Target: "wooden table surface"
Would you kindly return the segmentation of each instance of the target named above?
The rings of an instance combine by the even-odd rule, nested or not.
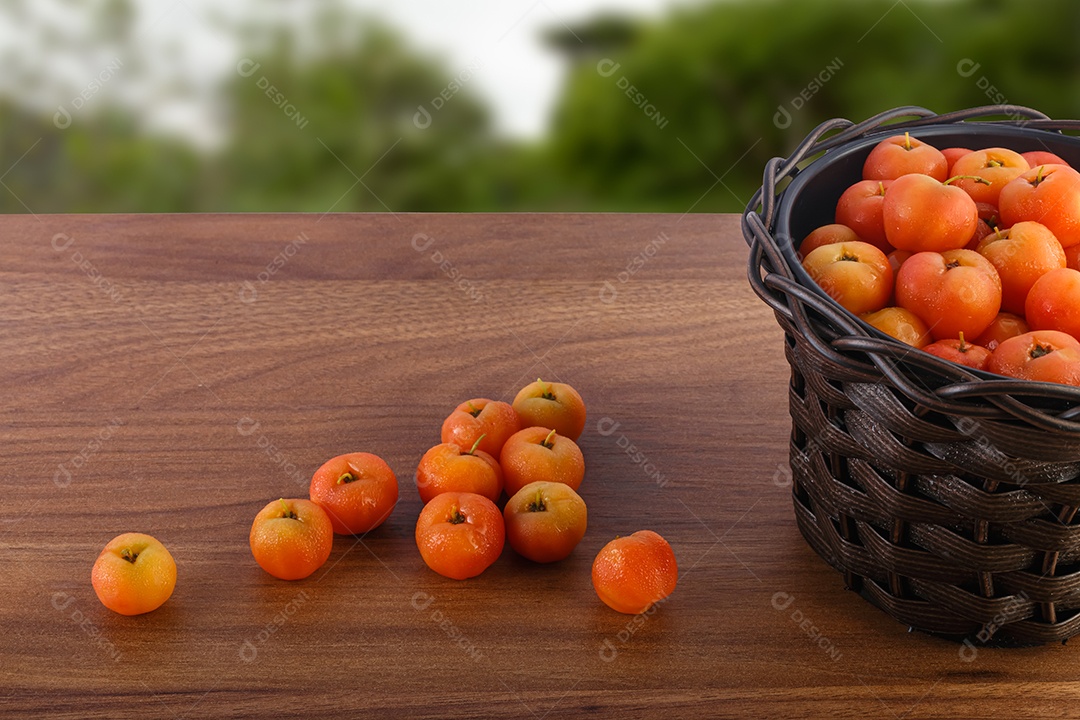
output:
[[[1080,659],[1074,646],[972,651],[904,628],[842,586],[842,578],[810,551],[796,529],[785,474],[789,426],[781,331],[745,282],[746,251],[735,215],[284,215],[6,216],[0,220],[0,373],[4,388],[0,440],[0,717],[534,717],[1080,717]],[[412,540],[420,503],[413,485],[414,467],[454,405],[473,396],[507,399],[537,376],[572,383],[584,395],[590,416],[580,443],[588,465],[581,493],[590,508],[588,534],[569,560],[536,566],[507,551],[483,576],[459,583],[426,569]],[[254,563],[246,540],[253,515],[271,498],[306,496],[310,475],[326,458],[358,449],[381,454],[400,477],[402,499],[385,525],[361,539],[337,537],[327,566],[303,582],[276,581]],[[677,591],[653,613],[635,618],[610,611],[592,592],[589,569],[596,552],[613,536],[648,528],[661,532],[672,543],[681,569]],[[113,614],[96,601],[88,575],[104,543],[123,531],[151,532],[169,547],[180,569],[175,595],[159,610],[133,619]]]

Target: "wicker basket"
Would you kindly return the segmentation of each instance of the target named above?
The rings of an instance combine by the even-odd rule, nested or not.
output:
[[[1080,140],[1060,131],[1080,129],[1078,121],[1054,121],[1032,109],[995,105],[941,116],[917,107],[898,108],[859,124],[834,119],[816,128],[787,159],[775,158],[766,165],[763,184],[743,216],[743,233],[750,247],[749,279],[756,294],[772,308],[786,336],[786,355],[792,370],[789,398],[792,428],[790,455],[795,513],[801,533],[818,554],[843,574],[846,585],[909,627],[971,643],[1003,645],[1064,641],[1080,630],[1080,388],[1019,380],[968,370],[892,340],[842,309],[810,280],[797,260],[795,243],[815,227],[831,222],[838,195],[859,177],[864,158],[880,139],[906,130],[938,147],[1002,145],[1020,151],[1049,149],[1080,168]],[[1007,120],[975,121],[994,116]]]

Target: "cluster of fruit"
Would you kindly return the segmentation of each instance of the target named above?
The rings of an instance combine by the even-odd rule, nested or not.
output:
[[[587,522],[586,504],[576,491],[584,479],[584,458],[576,442],[585,427],[586,409],[580,394],[569,385],[538,380],[519,391],[512,404],[480,398],[462,403],[444,420],[440,443],[423,454],[416,472],[416,487],[424,505],[416,522],[415,541],[425,564],[437,573],[460,581],[480,574],[498,559],[507,540],[515,551],[534,562],[546,563],[566,559],[584,536]],[[310,576],[329,559],[334,534],[362,535],[378,527],[390,516],[399,498],[398,480],[389,465],[375,454],[359,452],[333,457],[316,470],[311,480],[308,499],[277,499],[257,513],[249,534],[250,549],[258,565],[275,577],[292,581]],[[599,597],[609,606],[623,613],[642,613],[673,592],[677,578],[677,564],[671,546],[654,531],[642,531],[612,540],[599,552],[592,566],[592,582]],[[131,616],[156,609],[170,597],[176,582],[176,564],[166,548],[150,535],[127,533],[112,540],[101,553],[92,571],[93,588],[106,607]],[[501,512],[496,504],[504,490],[510,496]]]
[[[903,342],[962,365],[1016,378],[1080,385],[1080,174],[1056,154],[1043,151],[1020,153],[999,146],[980,150],[953,147],[940,150],[906,133],[883,140],[872,149],[864,163],[862,180],[845,189],[836,206],[834,223],[814,229],[799,245],[800,260],[812,279],[838,303],[873,326]]]
[[[570,385],[538,381],[522,389],[511,404],[478,398],[459,405],[443,422],[440,443],[426,452],[417,467],[416,484],[424,506],[417,521],[416,542],[425,563],[438,573],[458,580],[479,575],[500,556],[506,538],[517,553],[538,562],[553,562],[567,557],[585,535],[587,520],[586,504],[576,492],[585,477],[584,458],[576,442],[584,428],[586,411],[582,398]],[[501,514],[496,504],[504,489],[509,498]]]

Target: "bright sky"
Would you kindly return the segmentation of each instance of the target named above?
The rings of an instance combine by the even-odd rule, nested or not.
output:
[[[563,68],[558,57],[542,46],[539,35],[544,29],[562,24],[571,25],[604,10],[618,10],[646,16],[656,16],[672,4],[669,0],[480,0],[464,3],[441,0],[395,0],[391,1],[354,0],[354,4],[379,14],[405,30],[422,49],[447,52],[450,69],[463,68],[471,61],[479,59],[483,66],[476,78],[476,89],[494,105],[500,129],[518,136],[537,136],[542,132],[561,80]]]
[[[473,0],[464,3],[445,0],[345,0],[348,4],[377,16],[402,32],[417,51],[442,59],[447,76],[455,76],[468,67],[480,67],[469,81],[469,89],[484,98],[493,109],[499,131],[518,137],[535,137],[543,133],[565,70],[558,55],[544,47],[538,36],[547,28],[572,25],[604,11],[619,11],[644,17],[657,17],[673,5],[673,0]],[[116,70],[117,82],[105,82],[92,94],[123,99],[142,110],[151,109],[151,126],[184,134],[205,144],[213,144],[218,124],[213,116],[214,103],[210,101],[215,84],[234,73],[240,50],[235,41],[209,19],[214,15],[237,20],[253,12],[284,17],[298,16],[316,6],[308,0],[277,0],[273,3],[238,0],[228,4],[215,0],[137,0],[139,41],[154,72],[150,84],[140,87],[126,81],[131,74]],[[77,93],[84,92],[97,70],[116,63],[116,54],[84,42],[88,29],[79,9],[95,5],[102,0],[24,0],[29,12],[12,11],[14,22],[0,22],[0,60],[7,70],[0,81],[13,85],[25,102],[52,112],[60,101],[71,104]],[[176,84],[192,88],[199,102],[177,100]],[[39,81],[42,74],[62,78],[63,90]],[[92,110],[93,96],[81,104]]]

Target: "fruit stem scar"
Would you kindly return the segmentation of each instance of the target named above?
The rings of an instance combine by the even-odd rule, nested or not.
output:
[[[337,484],[348,483],[354,482],[358,478],[351,472],[347,471],[340,475],[336,482]]]
[[[945,269],[948,270],[953,269],[960,266],[961,264],[958,260],[954,260],[949,262],[945,265]]]
[[[1053,347],[1042,345],[1036,343],[1029,352],[1029,357],[1032,359],[1040,358],[1053,352]]]
[[[293,519],[299,519],[295,512],[292,511],[287,503],[283,499],[279,499],[283,509],[283,514],[281,517]]]
[[[462,514],[457,506],[452,508],[449,519],[449,522],[454,525],[461,524],[465,522],[466,520],[465,516]]]
[[[473,444],[469,451],[464,454],[470,455],[474,455],[480,442],[486,437],[486,433],[480,436]]]
[[[549,382],[547,389],[542,391],[540,397],[544,399],[551,400],[557,400],[554,394],[552,385]],[[542,384],[542,380],[538,376],[537,381],[538,384]]]
[[[469,410],[469,414],[475,418],[480,414],[482,409],[475,407],[471,401],[468,401],[467,403]]]
[[[133,553],[129,548],[125,548],[121,551],[120,555],[123,559],[131,563],[135,563],[138,557],[138,553]]]
[[[958,352],[964,353],[968,352],[969,346],[965,342],[964,333],[965,332],[961,331],[958,333],[959,337],[959,345],[957,348]]]
[[[528,512],[543,512],[547,510],[546,505],[543,499],[542,492],[538,489],[534,498],[527,507]]]
[[[556,434],[556,430],[552,429],[550,432],[541,444],[545,447],[549,449],[553,448],[554,444],[554,440],[553,439]]]

